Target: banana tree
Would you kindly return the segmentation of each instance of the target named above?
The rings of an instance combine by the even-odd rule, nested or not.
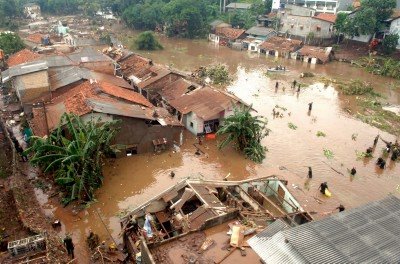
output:
[[[259,116],[253,116],[251,113],[251,107],[242,106],[240,107],[234,107],[234,114],[224,119],[223,125],[217,130],[217,135],[224,135],[225,137],[219,144],[219,148],[221,149],[232,143],[242,152],[246,155],[246,157],[260,164],[265,157],[266,148],[261,145],[261,140],[268,135],[270,130],[266,127],[267,123],[266,119]]]
[[[65,190],[68,195],[64,198],[64,202],[68,203],[73,200],[92,200],[94,191],[102,185],[103,179],[101,168],[102,161],[107,151],[110,151],[110,144],[116,133],[117,129],[117,121],[103,122],[99,119],[87,122],[83,122],[78,116],[71,114],[64,114],[57,129],[45,139],[41,138],[33,138],[33,144],[26,152],[32,152],[33,156],[30,162],[34,165],[41,167],[45,173],[54,173],[55,182]]]

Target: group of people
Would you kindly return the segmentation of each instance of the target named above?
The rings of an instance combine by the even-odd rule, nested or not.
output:
[[[390,154],[390,159],[393,161],[397,161],[398,158],[400,154],[400,146],[397,139],[393,144],[390,140],[390,142],[383,139],[378,135],[374,138],[373,147],[369,147],[366,152],[367,156],[370,155],[372,156],[372,153],[376,146],[379,140],[379,137],[386,145],[385,151],[389,156]],[[384,169],[386,166],[386,160],[385,160],[383,155],[377,159],[376,164],[379,168]]]

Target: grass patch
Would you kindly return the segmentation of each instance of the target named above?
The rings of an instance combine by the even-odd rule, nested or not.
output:
[[[380,97],[382,96],[379,93],[375,92],[371,84],[364,82],[360,80],[351,80],[350,82],[346,83],[342,83],[338,86],[342,93],[346,95],[370,95]]]
[[[326,137],[326,134],[324,132],[320,131],[318,131],[316,135],[318,137]]]
[[[289,128],[293,130],[296,130],[298,127],[294,124],[290,122],[289,121],[288,126]]]
[[[333,151],[332,151],[328,149],[323,149],[324,155],[326,158],[331,159],[335,156],[334,155]]]

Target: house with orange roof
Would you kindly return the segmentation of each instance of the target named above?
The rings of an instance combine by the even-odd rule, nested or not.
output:
[[[81,83],[64,93],[56,97],[52,98],[50,102],[41,104],[32,109],[33,117],[29,122],[33,132],[37,136],[42,137],[47,135],[56,129],[61,125],[60,122],[61,118],[64,113],[72,113],[80,117],[85,121],[103,122],[106,121],[119,120],[118,125],[119,129],[113,141],[113,147],[116,157],[128,156],[148,152],[161,150],[166,148],[172,146],[174,141],[178,143],[182,130],[182,126],[178,120],[170,114],[165,109],[154,107],[146,98],[130,89],[121,88],[111,83],[91,80]]]
[[[32,51],[28,49],[24,49],[20,51],[9,56],[9,58],[7,59],[7,63],[8,67],[12,67],[21,64],[34,61],[40,59],[42,56],[39,54]]]
[[[245,38],[246,34],[244,29],[233,28],[229,27],[223,27],[221,28],[217,28],[216,27],[214,36],[209,36],[209,39],[211,39],[216,43],[223,46],[227,46],[232,44],[233,43]]]

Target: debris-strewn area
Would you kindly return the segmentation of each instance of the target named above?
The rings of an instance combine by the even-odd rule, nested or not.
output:
[[[33,187],[30,183],[27,177],[19,173],[14,175],[11,183],[13,194],[20,219],[21,219],[23,226],[33,233],[47,234],[46,238],[47,256],[48,263],[66,263],[69,261],[64,247],[61,240],[55,232],[51,228],[50,224],[42,211],[39,204],[35,198]]]

